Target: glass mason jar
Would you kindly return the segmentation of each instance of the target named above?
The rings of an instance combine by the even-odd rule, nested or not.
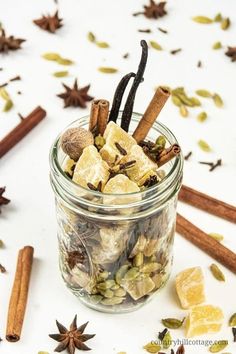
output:
[[[167,163],[159,173],[162,179],[159,183],[143,191],[127,194],[106,194],[84,188],[75,183],[64,173],[63,168],[67,157],[60,147],[60,135],[53,144],[50,154],[51,182],[55,195],[56,211],[58,226],[59,260],[62,276],[66,284],[70,289],[83,303],[92,308],[105,312],[126,312],[137,309],[149,300],[167,281],[170,274],[172,262],[172,249],[175,231],[177,197],[182,181],[183,158],[181,154]],[[177,143],[176,139],[169,129],[157,121],[151,129],[147,138],[153,141],[161,134],[166,137],[168,145]],[[89,117],[87,116],[76,121],[66,128],[79,127],[88,128]],[[131,133],[141,118],[140,114],[133,113],[130,128]]]

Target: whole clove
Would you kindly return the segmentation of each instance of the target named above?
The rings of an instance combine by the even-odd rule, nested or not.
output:
[[[191,150],[185,157],[184,155],[184,160],[187,160],[185,161],[189,160],[190,156],[191,158],[192,152]]]
[[[215,162],[217,163],[211,162],[199,161],[200,164],[206,165],[210,167],[209,171],[211,172],[216,168],[219,166],[222,166],[222,159],[219,159]]]

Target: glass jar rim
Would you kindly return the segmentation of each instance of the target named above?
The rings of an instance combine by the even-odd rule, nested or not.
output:
[[[83,200],[87,200],[80,196],[81,192],[88,194],[92,197],[99,197],[103,196],[112,197],[116,196],[116,194],[110,193],[105,193],[88,189],[79,185],[74,182],[67,176],[63,170],[59,161],[57,153],[59,148],[60,139],[65,130],[73,127],[80,126],[84,123],[88,123],[89,114],[74,121],[65,128],[57,137],[54,141],[50,150],[50,163],[52,184],[54,182],[55,178],[64,191],[69,192],[69,188],[73,188],[72,187],[80,193],[73,194],[74,199]],[[173,159],[171,168],[163,179],[155,185],[148,188],[147,190],[129,193],[117,194],[117,196],[121,197],[141,197],[142,201],[148,191],[152,195],[160,194],[166,191],[166,186],[172,185],[173,180],[179,180],[180,176],[182,176],[183,162],[183,156],[181,151],[180,154]],[[179,144],[174,134],[170,131],[168,127],[158,121],[155,121],[151,129],[154,129],[166,137],[167,141],[172,145],[175,144]],[[143,114],[133,112],[132,116],[132,120],[138,123]],[[113,204],[111,205],[117,208],[127,206],[130,204],[130,206],[137,205],[137,202],[134,203],[120,204]],[[61,176],[60,183],[58,180]],[[122,114],[122,110],[118,113]],[[105,206],[103,203],[102,205],[104,208]],[[58,175],[58,178],[54,177]]]

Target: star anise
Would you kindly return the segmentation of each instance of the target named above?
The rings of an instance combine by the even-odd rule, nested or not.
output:
[[[228,47],[228,49],[226,53],[225,54],[229,57],[231,57],[231,61],[233,62],[236,61],[236,47]]]
[[[42,29],[49,32],[53,33],[57,32],[55,31],[61,27],[62,27],[62,23],[60,22],[64,21],[58,16],[58,11],[56,11],[56,13],[54,15],[50,16],[51,15],[46,16],[44,15],[39,19],[34,20],[33,22]]]
[[[4,193],[6,188],[5,187],[1,187],[3,188],[0,188],[0,208],[1,206],[1,205],[5,205],[9,203],[10,201],[10,200],[4,197],[3,194]],[[1,212],[1,207],[0,209],[0,214]]]
[[[88,85],[80,89],[78,87],[77,80],[76,78],[73,88],[69,88],[67,85],[63,84],[64,88],[66,89],[66,93],[58,94],[57,96],[63,99],[65,104],[64,108],[71,106],[77,107],[86,108],[86,102],[89,101],[93,100],[93,97],[92,97],[88,95],[88,91],[90,87],[90,85]]]
[[[21,48],[21,43],[22,43],[26,40],[24,39],[16,38],[13,36],[11,36],[7,37],[5,33],[4,29],[0,29],[0,52],[6,53],[10,50],[16,50]]]
[[[167,14],[166,10],[165,9],[166,2],[163,1],[159,3],[155,3],[155,1],[154,0],[150,0],[150,4],[148,5],[144,5],[144,10],[143,12],[139,12],[132,14],[135,16],[142,14],[148,18],[151,19],[157,19],[160,17],[162,17]]]
[[[88,322],[82,325],[78,328],[77,327],[77,315],[76,315],[70,326],[69,330],[57,321],[56,322],[59,332],[59,334],[50,334],[49,337],[61,343],[56,347],[54,351],[57,352],[62,352],[62,351],[67,349],[68,353],[70,354],[74,354],[76,348],[82,350],[90,350],[90,348],[85,345],[84,342],[94,337],[96,335],[94,334],[83,334],[84,331],[88,323]]]

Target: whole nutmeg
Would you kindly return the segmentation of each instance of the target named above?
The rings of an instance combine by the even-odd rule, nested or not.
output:
[[[79,128],[71,128],[65,131],[61,138],[61,146],[63,150],[69,157],[75,161],[79,161],[78,160],[82,153],[84,148],[90,145],[94,145],[94,138],[91,132],[86,130],[86,129],[77,127]]]

